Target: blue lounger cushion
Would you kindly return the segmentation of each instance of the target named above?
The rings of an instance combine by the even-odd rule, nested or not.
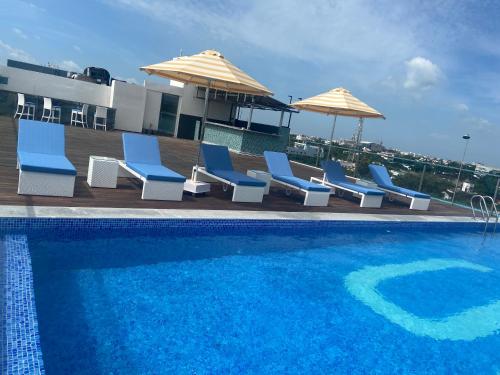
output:
[[[381,196],[385,195],[385,192],[375,189],[367,187],[361,186],[357,184],[349,182],[330,182],[340,187],[354,191],[361,194],[373,196]]]
[[[127,166],[148,180],[155,181],[161,181],[178,182],[183,183],[187,180],[185,177],[172,170],[161,165],[148,164],[140,163],[126,163]]]
[[[237,185],[246,186],[264,187],[267,186],[265,182],[248,176],[242,173],[236,171],[222,170],[212,170],[208,172],[221,178],[229,181]]]
[[[77,173],[75,168],[65,155],[65,143],[64,126],[58,124],[46,123],[39,121],[20,119],[19,124],[17,155],[20,169],[24,171],[59,174],[72,175],[76,175]]]
[[[221,170],[234,171],[228,148],[225,146],[211,144],[201,143],[201,150],[206,170],[211,173],[211,171]]]
[[[313,183],[303,179],[293,176],[281,176],[271,175],[276,180],[284,182],[297,187],[298,188],[303,189],[308,191],[323,192],[330,192],[331,190],[330,188],[319,184]]]
[[[292,171],[286,154],[279,152],[265,151],[264,155],[269,171],[274,179],[295,186],[295,187],[309,191],[324,192],[330,192],[330,188],[324,186],[319,184],[313,183],[303,179],[294,176]]]
[[[381,187],[387,190],[393,191],[397,193],[403,194],[410,197],[426,199],[431,199],[430,195],[429,195],[412,190],[397,186],[393,185],[394,186],[382,186],[378,185]]]
[[[246,186],[264,187],[266,184],[265,182],[248,176],[242,173],[235,171],[233,167],[228,148],[225,146],[202,143],[201,149],[205,166],[207,172],[212,174],[237,185]]]
[[[286,154],[279,152],[265,151],[264,155],[268,168],[269,172],[274,176],[293,176],[293,173],[291,169],[289,161]]]
[[[383,191],[359,185],[355,183],[350,182],[346,177],[345,172],[341,164],[337,161],[333,161],[329,160],[331,161],[322,162],[322,166],[325,173],[326,179],[328,182],[336,185],[362,194],[375,196],[378,195],[384,196],[385,194]]]
[[[76,176],[76,170],[70,161],[64,156],[59,155],[23,152],[18,152],[19,167],[23,171],[59,174]]]
[[[388,190],[408,196],[416,198],[428,199],[432,198],[429,195],[394,185],[385,166],[380,165],[370,164],[369,169],[373,179],[377,184],[381,188]]]
[[[162,181],[177,182],[182,183],[186,181],[185,177],[166,167],[161,164],[161,160],[158,139],[153,136],[129,133],[123,133],[122,137],[125,161],[126,165],[131,169],[139,174],[147,180]]]

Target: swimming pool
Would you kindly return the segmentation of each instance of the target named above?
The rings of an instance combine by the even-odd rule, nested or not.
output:
[[[44,367],[47,374],[269,373],[336,373],[499,374],[500,368],[500,236],[489,238],[483,243],[478,226],[449,224],[412,224],[313,222],[177,222],[172,225],[98,228],[90,220],[69,225],[2,235],[2,247],[30,255],[39,335]]]

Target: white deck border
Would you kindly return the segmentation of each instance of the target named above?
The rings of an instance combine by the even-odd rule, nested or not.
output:
[[[402,215],[379,214],[307,212],[256,211],[229,210],[169,209],[147,209],[113,208],[75,207],[0,205],[0,218],[93,218],[97,219],[102,218],[118,219],[122,218],[129,219],[229,219],[252,220],[319,220],[397,222],[463,222],[470,223],[477,222],[472,217],[462,216]]]

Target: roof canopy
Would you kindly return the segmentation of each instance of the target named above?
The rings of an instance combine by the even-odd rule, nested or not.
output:
[[[183,82],[230,92],[242,93],[254,95],[273,95],[271,91],[238,68],[228,60],[219,52],[212,50],[207,50],[198,54],[190,56],[181,56],[168,61],[139,68],[147,73]]]
[[[259,96],[244,94],[233,93],[220,90],[210,89],[209,94],[209,100],[217,102],[223,102],[233,104],[238,107],[247,108],[253,107],[254,109],[267,110],[291,112],[298,113],[297,109],[270,96]],[[206,88],[202,87],[198,87],[196,94],[196,98],[203,99],[205,96],[205,92]]]
[[[336,88],[325,93],[320,94],[316,96],[293,103],[292,106],[298,109],[321,113],[332,115],[336,115],[352,117],[367,118],[385,118],[382,114],[353,96],[347,89],[341,88]]]

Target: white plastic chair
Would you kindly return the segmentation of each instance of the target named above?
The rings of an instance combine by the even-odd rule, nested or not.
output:
[[[25,115],[27,119],[31,119],[34,120],[35,112],[36,108],[35,104],[30,102],[26,102],[24,94],[20,93],[18,93],[18,100],[16,112],[14,115],[14,118],[21,118]]]
[[[77,109],[73,109],[71,113],[71,125],[76,125],[74,126],[80,125],[83,127],[87,128],[88,127],[87,118],[87,114],[89,105],[87,104],[83,104],[81,108]]]
[[[52,99],[50,98],[44,97],[44,103],[41,121],[54,122],[60,123],[61,117],[61,107],[59,106],[53,106],[52,103]]]
[[[106,132],[107,130],[107,108],[98,106],[96,106],[96,110],[94,116],[94,129],[97,129],[97,127],[103,127]]]

